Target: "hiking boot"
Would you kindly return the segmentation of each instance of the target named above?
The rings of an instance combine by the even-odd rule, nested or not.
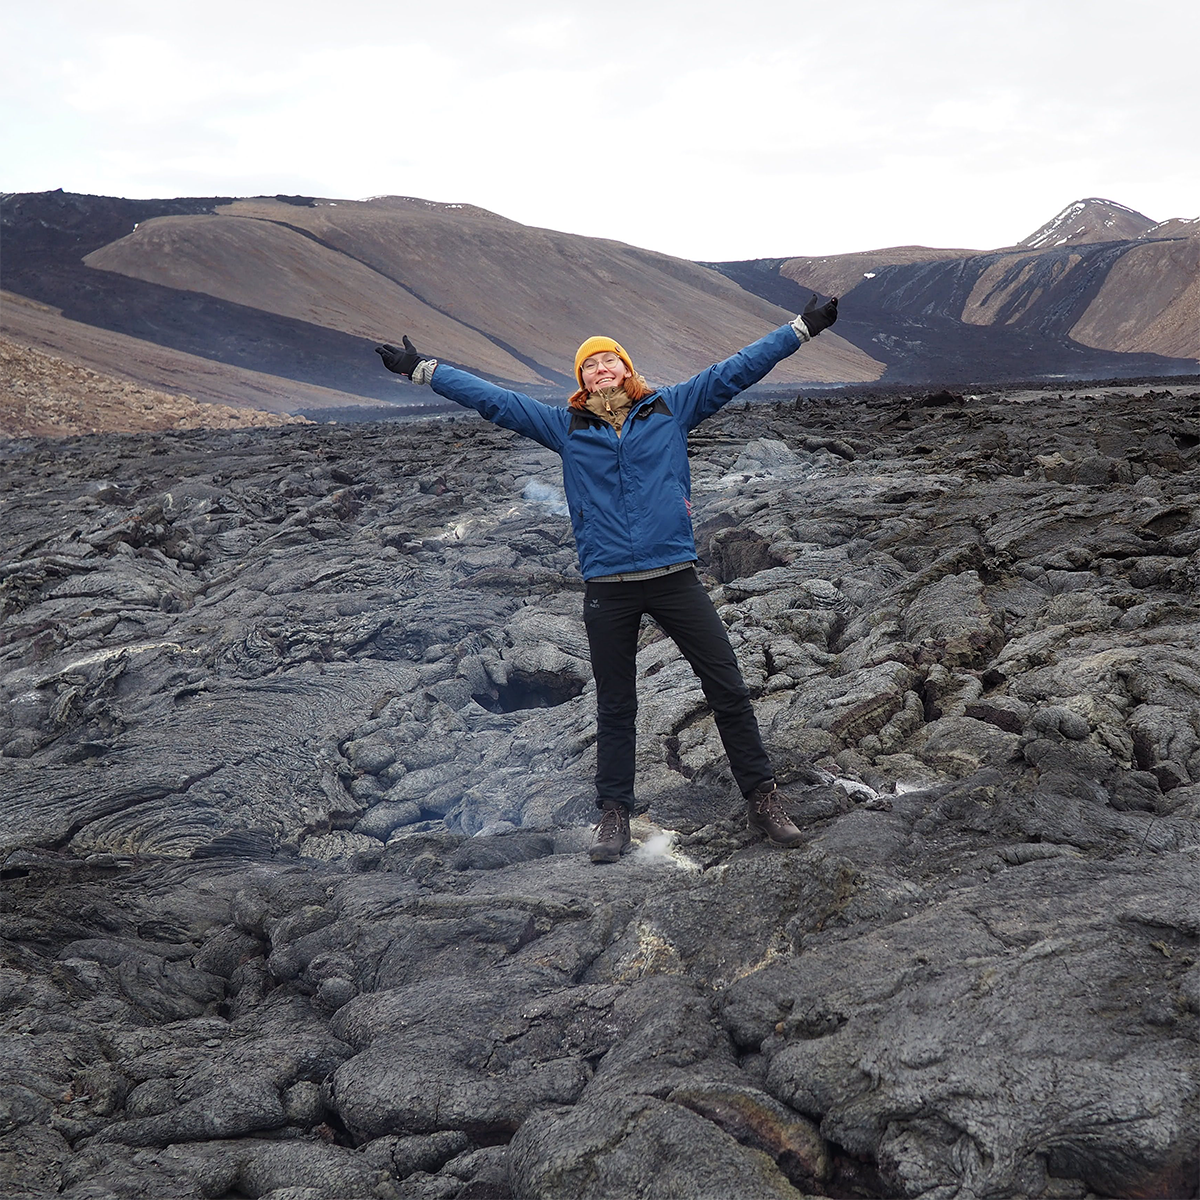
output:
[[[800,842],[803,836],[782,807],[782,797],[773,780],[769,780],[757,788],[747,797],[748,813],[748,824],[751,831],[764,835],[773,843],[786,847],[794,846]]]
[[[589,853],[592,861],[598,863],[616,862],[630,846],[630,809],[619,801],[608,800],[603,803],[604,812],[594,831],[594,840]]]

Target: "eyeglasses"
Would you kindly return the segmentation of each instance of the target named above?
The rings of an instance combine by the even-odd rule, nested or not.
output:
[[[581,366],[581,371],[592,371],[604,367],[613,368],[624,365],[621,358],[614,353],[609,352],[601,355],[592,356],[585,360]]]

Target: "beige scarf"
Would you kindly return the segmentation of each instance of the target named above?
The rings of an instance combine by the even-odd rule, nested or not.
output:
[[[619,386],[591,393],[587,395],[584,405],[588,411],[611,424],[619,434],[623,424],[635,401],[628,395],[623,387]]]

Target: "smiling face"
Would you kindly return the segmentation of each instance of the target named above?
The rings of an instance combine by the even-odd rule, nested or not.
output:
[[[602,351],[586,358],[579,368],[584,388],[590,393],[617,387],[628,377],[629,373],[619,355],[609,351]]]

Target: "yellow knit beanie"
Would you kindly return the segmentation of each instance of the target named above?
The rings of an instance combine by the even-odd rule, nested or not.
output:
[[[580,346],[575,355],[574,365],[576,378],[581,388],[583,387],[582,366],[586,359],[598,353],[605,352],[611,352],[617,354],[631,376],[635,374],[629,355],[621,345],[611,338],[600,336],[593,336],[584,341]]]

